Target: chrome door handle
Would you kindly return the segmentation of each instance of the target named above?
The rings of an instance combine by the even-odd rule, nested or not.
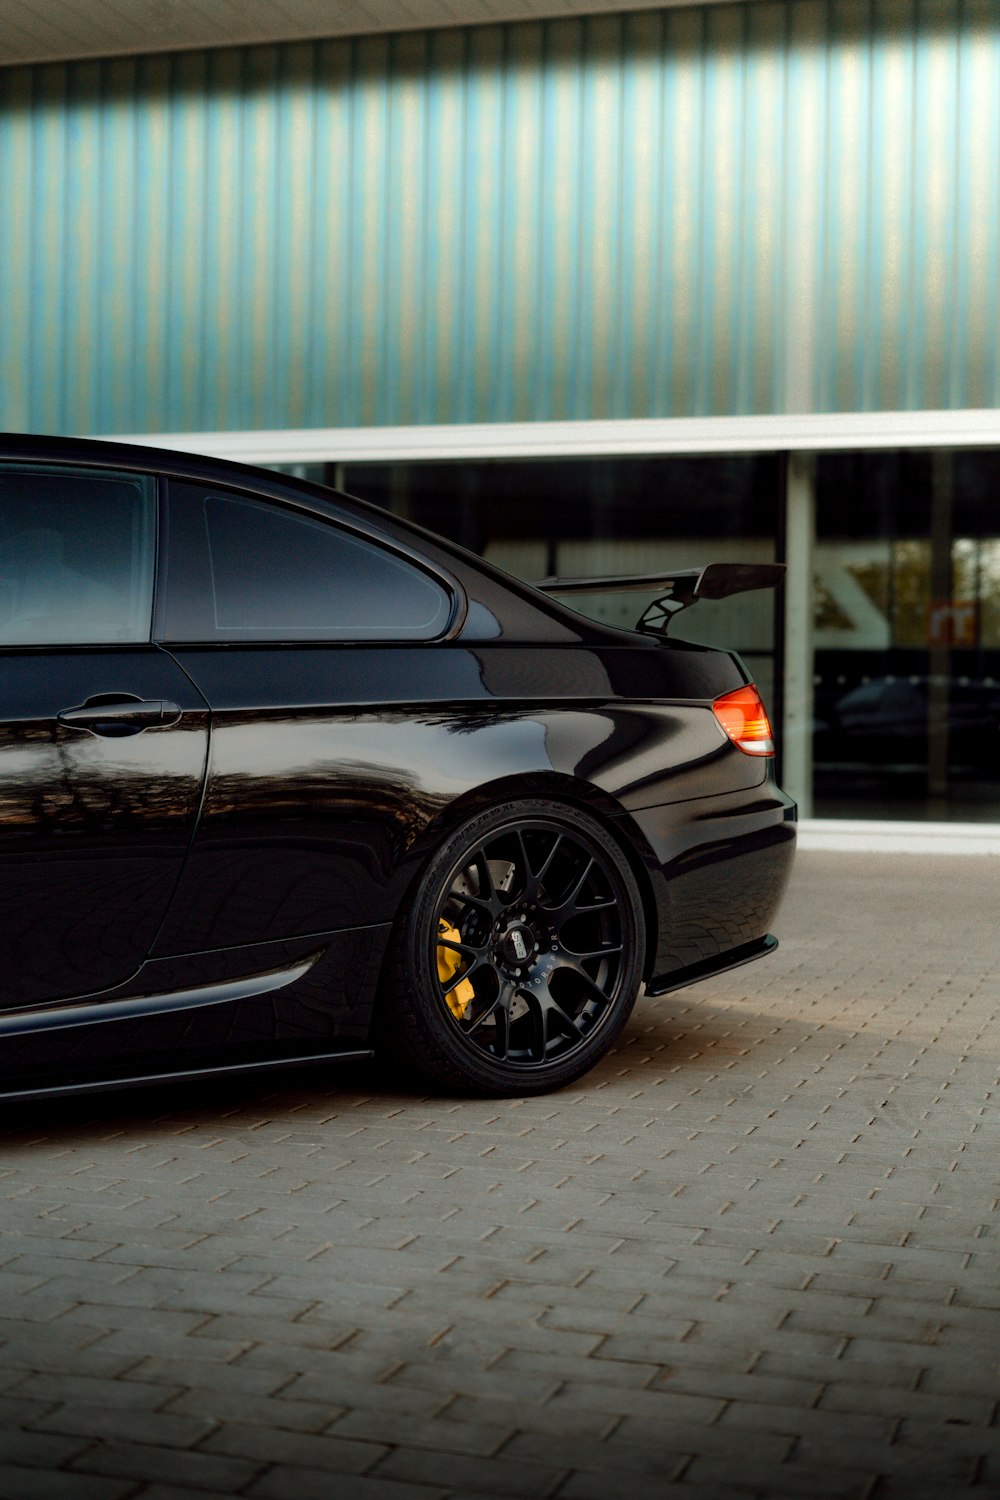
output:
[[[79,729],[105,737],[121,737],[139,733],[148,728],[173,724],[180,719],[181,710],[175,703],[164,700],[144,700],[124,694],[103,694],[94,696],[81,705],[65,709],[57,714],[58,722],[68,727]]]

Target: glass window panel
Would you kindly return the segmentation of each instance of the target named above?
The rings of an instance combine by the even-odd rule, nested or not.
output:
[[[219,493],[202,495],[202,510],[210,564],[211,630],[216,636],[243,639],[429,639],[444,632],[451,614],[451,600],[444,588],[407,561],[338,527],[252,500]]]
[[[154,493],[151,479],[88,469],[0,467],[0,644],[115,644],[149,640],[154,564]]]
[[[994,497],[1000,489],[1000,454],[940,451],[820,455],[817,464],[814,787],[817,816],[1000,818],[1000,516]]]

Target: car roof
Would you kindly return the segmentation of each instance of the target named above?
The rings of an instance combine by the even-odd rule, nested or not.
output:
[[[0,461],[12,458],[17,460],[60,463],[79,462],[105,467],[119,467],[191,478],[234,481],[238,475],[256,475],[262,480],[279,481],[286,477],[274,470],[177,448],[163,448],[119,439],[113,440],[17,433],[0,433]]]

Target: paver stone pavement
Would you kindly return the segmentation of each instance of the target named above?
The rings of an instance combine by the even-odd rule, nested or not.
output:
[[[840,1500],[1000,1495],[1000,931],[1000,859],[802,853],[780,921],[778,955],[672,996],[641,1000],[618,1050],[576,1086],[540,1099],[487,1102],[402,1092],[368,1064],[12,1107],[0,1110],[0,1495],[6,1500],[154,1500],[239,1495],[264,1500],[441,1500],[470,1496],[576,1500],[817,1496]]]

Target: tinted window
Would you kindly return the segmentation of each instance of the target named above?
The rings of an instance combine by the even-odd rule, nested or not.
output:
[[[85,470],[0,466],[0,644],[108,644],[149,640],[153,589],[154,501],[152,482],[141,477]]]
[[[451,614],[451,601],[446,591],[419,568],[384,549],[331,524],[249,498],[182,485],[172,485],[166,638],[178,640],[430,639],[444,632]]]

